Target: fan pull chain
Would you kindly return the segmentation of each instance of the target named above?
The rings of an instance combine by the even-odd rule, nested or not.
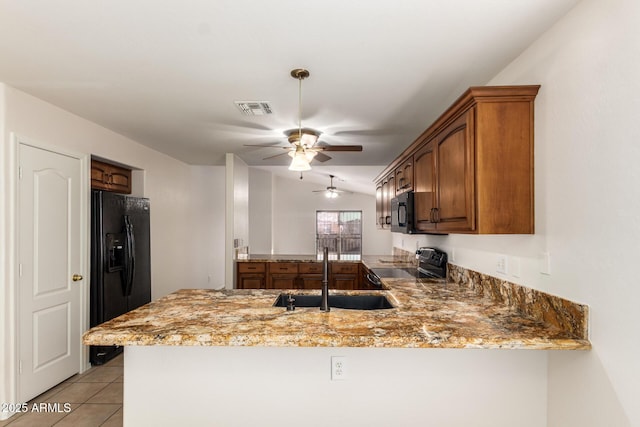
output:
[[[302,137],[301,126],[302,106],[302,77],[300,76],[298,77],[299,83],[299,131],[298,135],[299,141],[299,145],[301,142],[301,135]]]

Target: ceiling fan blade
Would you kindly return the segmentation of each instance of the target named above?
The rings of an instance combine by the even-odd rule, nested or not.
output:
[[[274,158],[285,155],[289,154],[286,152],[284,153],[282,153],[274,155],[264,158],[262,159],[265,160],[266,160]]]
[[[291,149],[291,147],[289,146],[285,146],[266,144],[243,144],[243,146],[252,147],[271,148],[276,148]]]
[[[317,145],[313,147],[314,150],[323,151],[337,151],[350,152],[348,151],[355,152],[362,152],[362,145]]]
[[[323,153],[318,152],[314,157],[314,159],[319,161],[320,162],[325,162],[331,159],[331,157]]]

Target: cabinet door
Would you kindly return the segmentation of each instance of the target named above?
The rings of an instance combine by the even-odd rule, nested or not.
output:
[[[265,275],[257,273],[245,273],[237,275],[237,289],[265,289]]]
[[[401,165],[397,167],[395,173],[396,195],[400,194],[413,189],[413,158],[404,161]]]
[[[386,177],[381,184],[382,194],[382,214],[381,218],[382,222],[382,228],[389,228],[390,226],[391,211],[390,204],[390,198],[391,190],[390,192],[389,181]]]
[[[298,281],[299,288],[303,289],[307,289],[320,290],[322,286],[322,274],[301,274],[299,277],[299,283]]]
[[[382,182],[378,182],[376,186],[376,228],[383,228],[384,222],[383,196],[383,186]]]
[[[95,160],[91,160],[91,187],[94,189],[117,192],[124,194],[131,194],[131,170],[121,167],[102,162]]]
[[[298,287],[297,274],[284,274],[272,273],[269,278],[268,289],[295,289]]]
[[[386,206],[385,207],[387,214],[385,217],[385,226],[390,229],[391,225],[391,200],[396,196],[395,189],[396,188],[395,181],[395,172],[391,172],[388,176],[388,196],[385,202]]]
[[[413,164],[414,168],[414,216],[415,226],[417,230],[429,232],[436,229],[435,217],[436,195],[436,140],[432,140],[414,154]]]
[[[359,288],[358,274],[336,274],[335,276],[334,274],[330,283],[330,288],[340,290],[353,290]]]
[[[471,121],[473,117],[473,109],[456,120],[437,136],[437,157],[436,161],[437,181],[437,198],[435,214],[438,231],[473,231],[475,227],[474,184],[474,155],[473,125]]]

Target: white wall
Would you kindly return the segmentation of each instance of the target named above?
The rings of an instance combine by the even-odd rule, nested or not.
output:
[[[549,426],[640,426],[640,407],[637,403],[640,395],[640,333],[638,326],[638,307],[640,288],[637,284],[637,263],[640,258],[640,85],[640,2],[633,0],[584,0],[488,84],[542,84],[536,101],[535,150],[536,184],[536,236],[455,236],[430,238],[423,236],[418,238],[456,250],[457,263],[495,274],[495,253],[504,253],[521,262],[522,273],[520,279],[508,274],[508,279],[590,305],[590,334],[593,350],[589,352],[551,352],[549,358]],[[551,275],[541,275],[539,261],[542,251],[551,255]]]
[[[189,287],[212,288],[216,289],[223,288],[225,283],[224,266],[225,206],[222,202],[225,189],[225,168],[208,166],[190,166],[192,179],[191,188],[193,196],[191,223],[197,226],[191,252],[193,273],[197,281],[193,286],[186,284],[181,284],[182,288]]]
[[[546,423],[546,352],[466,349],[329,348],[131,346],[125,348],[124,425],[172,426],[176,425],[242,427],[250,426],[273,427],[285,426],[412,427],[544,427]],[[331,356],[346,356],[347,379],[338,381],[330,380]],[[155,394],[149,390],[163,390]]]
[[[225,286],[231,290],[234,286],[234,261],[236,257],[234,244],[234,240],[238,242],[238,247],[249,246],[249,173],[247,164],[232,153],[227,153],[225,159],[226,163],[225,196],[226,211],[225,222]]]
[[[315,254],[316,210],[362,210],[363,255],[382,255],[391,253],[391,237],[388,231],[375,229],[375,196],[358,193],[346,194],[334,199],[328,199],[321,193],[313,193],[313,190],[323,189],[321,185],[300,180],[296,177],[289,179],[275,176],[273,190],[273,248],[275,254]]]
[[[259,254],[270,254],[272,251],[272,230],[273,208],[273,176],[270,172],[255,168],[249,168],[249,224],[250,246],[250,253]]]

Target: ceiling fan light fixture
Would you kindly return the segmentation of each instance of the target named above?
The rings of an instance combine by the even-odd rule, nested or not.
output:
[[[325,194],[325,198],[326,197],[331,199],[336,198],[340,195],[337,192],[329,190],[327,190]]]
[[[296,152],[294,156],[292,156],[292,161],[288,169],[294,171],[306,171],[311,170],[310,161],[304,152]]]

